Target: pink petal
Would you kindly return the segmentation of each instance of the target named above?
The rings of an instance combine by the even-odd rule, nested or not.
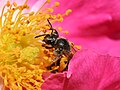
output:
[[[83,37],[85,38],[78,37],[74,38],[76,37],[72,38],[69,39],[77,44],[81,45],[83,49],[84,48],[92,48],[99,52],[103,53],[107,53],[113,56],[120,56],[120,40],[115,40],[114,38],[114,40],[104,36],[100,37],[96,37],[88,38]]]
[[[30,11],[32,11],[37,12],[42,5],[47,1],[45,0],[38,0],[31,9]]]
[[[57,0],[60,1],[61,5],[60,7],[56,8],[55,13],[61,12],[62,13],[66,11],[64,10],[71,9],[72,9],[73,13],[69,15],[71,16],[66,17],[62,24],[63,28],[68,29],[70,31],[70,35],[68,36],[84,36],[102,35],[106,35],[110,34],[114,32],[120,31],[119,29],[120,21],[120,4],[119,0],[75,0],[77,1],[71,0],[72,1],[64,0]],[[76,32],[73,31],[75,30]]]
[[[43,90],[63,90],[64,84],[65,78],[66,80],[65,74],[61,73],[57,74],[53,74],[49,77],[48,77],[44,83],[43,83],[41,87],[42,89]]]
[[[46,79],[42,86],[42,90],[119,90],[120,88],[120,58],[107,55],[103,55],[92,50],[91,50],[84,49],[80,51],[76,53],[76,54],[70,62],[68,69],[68,71],[67,75],[64,73],[61,74],[61,73],[53,75]]]
[[[57,0],[61,2],[61,6],[55,9],[55,13],[59,13],[59,12],[63,13],[68,9],[72,9],[73,12],[68,16],[66,17],[65,18],[61,25],[66,31],[66,28],[69,32],[70,33],[66,36],[65,34],[64,37],[66,37],[70,40],[72,40],[75,44],[79,44],[82,45],[83,48],[93,48],[100,52],[105,52],[115,56],[120,56],[120,46],[119,48],[120,42],[120,4],[119,0],[69,0],[71,1],[65,0]],[[56,0],[52,0],[54,1]]]
[[[68,74],[71,73],[72,73],[71,77],[68,83],[69,84],[68,89],[72,90],[89,90],[87,89],[92,90],[116,90],[120,89],[120,58],[116,57],[114,57],[107,55],[103,55],[99,54],[94,51],[90,50],[82,50],[79,52],[77,52],[73,59],[71,61],[69,67]],[[77,89],[76,88],[77,86]]]
[[[19,5],[23,5],[24,4],[26,0],[21,0],[23,1],[19,0],[9,0],[11,4],[14,2],[15,2]],[[2,11],[3,6],[7,3],[8,0],[1,0],[0,3],[0,14]],[[27,3],[30,8],[39,0],[28,0],[28,2]],[[28,11],[30,10],[25,10]],[[44,1],[45,1],[46,0],[44,0]]]
[[[49,76],[53,75],[53,73],[47,72],[43,73],[42,76],[43,80],[46,80]]]
[[[31,7],[39,0],[28,0],[27,4]]]

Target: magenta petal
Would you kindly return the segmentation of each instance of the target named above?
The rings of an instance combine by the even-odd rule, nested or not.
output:
[[[107,55],[103,55],[92,50],[85,50],[85,49],[76,53],[76,54],[70,62],[68,69],[67,76],[66,73],[62,73],[56,74],[51,75],[50,77],[46,79],[42,86],[42,90],[119,90],[120,88],[120,59],[119,57],[115,57]]]
[[[57,0],[61,2],[60,7],[54,9],[55,13],[63,13],[68,9],[72,9],[72,13],[69,16],[65,17],[65,18],[61,24],[62,27],[65,31],[66,29],[70,32],[69,33],[68,35],[64,35],[64,37],[68,37],[67,38],[72,41],[76,44],[82,45],[82,47],[86,48],[93,48],[99,51],[100,52],[106,52],[111,55],[118,56],[120,56],[120,46],[119,48],[120,42],[120,1],[118,0]],[[54,1],[56,0],[52,0]]]
[[[83,49],[84,48],[92,48],[99,52],[103,53],[107,53],[112,56],[119,56],[120,58],[120,40],[113,40],[107,37],[103,36],[104,37],[100,37],[86,38],[80,38],[82,37],[76,38],[78,37],[74,38],[71,38],[71,41],[75,42],[77,44],[81,45]]]
[[[42,90],[63,90],[65,80],[66,76],[64,73],[61,73],[57,74],[53,74],[45,80],[45,81],[42,85],[42,87],[41,85]]]
[[[33,6],[30,11],[32,11],[37,12],[40,8],[41,6],[42,8],[43,4],[47,1],[45,0],[40,0],[36,1],[36,2]]]
[[[28,0],[27,4],[31,7],[39,0]]]
[[[58,0],[61,2],[61,6],[59,7],[58,8],[55,12],[65,12],[65,10],[70,9],[72,9],[73,12],[67,17],[65,19],[62,24],[63,24],[63,28],[68,29],[70,31],[70,35],[73,36],[88,36],[105,35],[109,35],[116,32],[120,31],[119,27],[120,23],[120,4],[119,0],[70,0],[72,1],[67,0],[63,1],[64,0]],[[67,21],[67,25],[66,23]]]
[[[47,80],[45,79],[49,78],[49,76],[53,75],[53,73],[47,72],[43,73],[42,76],[43,80]]]
[[[78,52],[77,52],[73,59],[72,59],[70,63],[68,73],[68,75],[69,77],[71,73],[70,81],[69,79],[67,90],[119,90],[120,88],[120,58],[116,57],[114,57],[107,55],[102,55],[95,52],[91,50],[82,50]]]

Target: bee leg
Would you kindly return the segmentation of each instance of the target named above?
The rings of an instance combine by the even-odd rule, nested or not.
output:
[[[55,70],[52,70],[52,68],[53,66],[56,66],[56,65],[59,66],[60,65],[60,61],[61,59],[60,59],[59,60],[51,65],[51,66],[47,67],[48,70],[52,70],[51,73],[55,73],[58,72],[58,69]],[[57,64],[55,65],[55,64]]]
[[[61,59],[61,56],[55,56],[57,57],[53,59],[52,64],[56,62],[60,59]]]
[[[50,66],[47,67],[48,70],[52,70],[52,67],[56,65],[54,64],[57,63],[57,67],[58,66],[60,62],[61,56],[58,56],[54,58],[50,65]]]
[[[73,54],[71,53],[67,54],[69,53],[64,53],[64,55],[69,59],[65,62],[63,62],[67,65],[66,66],[62,71],[66,71],[68,68],[69,63],[73,56]]]
[[[54,47],[50,46],[49,46],[45,44],[43,44],[41,45],[47,49],[50,49]]]

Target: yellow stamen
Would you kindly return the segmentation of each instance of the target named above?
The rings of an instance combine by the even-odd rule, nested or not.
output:
[[[66,15],[69,15],[72,11],[73,10],[69,9],[66,11]]]
[[[55,2],[55,6],[57,7],[61,4],[59,2]]]
[[[16,1],[15,3],[14,1],[13,4],[16,8],[17,4]]]
[[[50,3],[51,1],[52,0],[47,0],[47,3]]]
[[[79,50],[81,49],[81,46],[77,45],[74,46]]]
[[[64,31],[65,34],[69,34],[69,32],[68,31]]]
[[[34,37],[40,34],[41,33],[46,34],[50,34],[51,32],[47,31],[50,29],[50,25],[47,21],[48,18],[52,24],[53,23],[57,21],[61,22],[63,21],[63,17],[67,15],[72,11],[69,10],[64,13],[66,14],[61,14],[53,15],[54,7],[55,7],[59,6],[59,2],[55,2],[53,6],[49,8],[43,9],[43,6],[49,2],[51,1],[49,0],[48,0],[39,8],[38,12],[34,13],[36,12],[23,13],[23,10],[28,9],[30,8],[27,4],[28,0],[26,0],[24,4],[23,5],[19,5],[16,3],[10,4],[10,0],[4,5],[0,18],[0,76],[4,81],[4,86],[11,90],[20,90],[24,89],[29,90],[40,90],[40,88],[41,84],[45,81],[42,78],[42,74],[45,72],[49,72],[54,70],[59,69],[60,72],[65,68],[67,64],[63,63],[67,60],[67,57],[63,56],[62,60],[61,58],[60,66],[56,66],[52,67],[52,70],[49,70],[45,67],[50,66],[50,65],[53,59],[56,57],[54,53],[54,48],[50,49],[47,49],[42,46],[43,43],[41,42],[44,38],[45,37],[35,38]],[[64,31],[60,27],[58,29]],[[69,32],[65,31],[66,35],[67,34]]]
[[[62,31],[62,27],[58,27],[58,30],[61,31]]]

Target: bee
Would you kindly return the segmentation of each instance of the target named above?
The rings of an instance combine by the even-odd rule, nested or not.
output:
[[[60,61],[63,55],[66,57],[67,57],[68,61],[67,59],[67,65],[65,69],[63,70],[66,70],[68,66],[70,60],[72,59],[73,55],[73,54],[71,50],[71,46],[68,41],[68,40],[64,38],[60,38],[59,35],[59,34],[56,29],[53,28],[51,23],[50,22],[48,18],[47,20],[50,26],[51,33],[49,34],[44,34],[36,36],[34,37],[37,38],[43,36],[44,36],[44,39],[41,41],[44,42],[44,43],[45,44],[41,45],[47,49],[55,48],[54,49],[53,54],[54,52],[55,56],[55,57],[52,61],[50,65],[51,66],[49,66],[46,68],[50,70],[52,66],[54,66],[56,62],[58,66],[60,65]]]

